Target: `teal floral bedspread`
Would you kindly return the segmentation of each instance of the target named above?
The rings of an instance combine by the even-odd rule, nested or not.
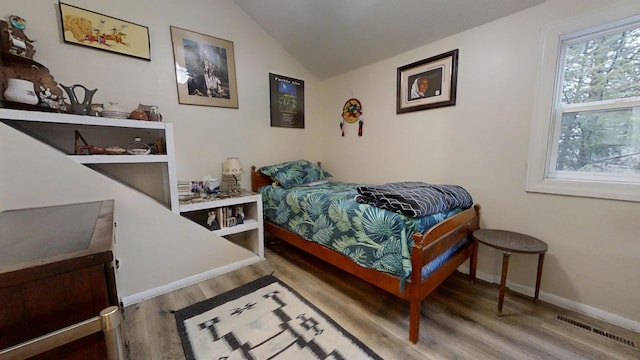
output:
[[[400,277],[402,285],[411,276],[411,265],[410,254],[413,242],[412,235],[416,232],[423,232],[437,223],[464,210],[460,208],[419,218],[412,218],[369,205],[356,202],[355,198],[359,184],[332,181],[312,186],[299,186],[289,189],[271,185],[263,187],[258,191],[262,194],[265,220],[298,234],[304,239],[321,244],[345,255],[361,266],[387,272]]]

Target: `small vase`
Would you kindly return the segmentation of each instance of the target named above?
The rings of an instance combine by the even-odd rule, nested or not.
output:
[[[89,90],[84,85],[77,84],[70,86],[66,86],[62,84],[58,84],[63,88],[67,94],[69,98],[72,108],[74,114],[83,115],[88,115],[91,109],[92,98],[98,89]],[[84,97],[82,101],[79,100],[75,90],[78,88],[82,88],[84,92]]]
[[[30,81],[20,79],[10,78],[7,81],[7,88],[4,93],[5,100],[20,103],[32,105],[38,104],[39,100],[34,90],[34,84]]]
[[[148,117],[147,113],[146,113],[139,108],[134,110],[129,114],[130,119],[137,120],[142,120],[144,121],[149,120]]]
[[[157,106],[151,106],[149,112],[149,120],[152,121],[160,121],[162,120],[162,116],[159,112],[159,110]]]

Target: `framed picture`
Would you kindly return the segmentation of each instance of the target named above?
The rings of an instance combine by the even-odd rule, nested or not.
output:
[[[304,128],[304,81],[280,75],[269,73],[270,95],[271,127]]]
[[[178,99],[180,104],[185,104],[232,108],[238,108],[238,102],[234,51],[233,42],[171,26],[170,30],[173,47],[177,83]]]
[[[455,105],[456,101],[457,74],[458,60],[458,49],[406,65],[397,69],[397,107],[396,111],[398,114],[408,112]]]
[[[150,43],[148,27],[87,10],[59,2],[61,21],[63,32],[63,39],[65,43],[79,45],[130,56],[150,61]]]

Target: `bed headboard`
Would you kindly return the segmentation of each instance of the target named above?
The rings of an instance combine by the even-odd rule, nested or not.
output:
[[[251,169],[251,191],[257,192],[259,188],[268,185],[272,185],[273,181],[269,176],[262,174],[256,166],[252,164]],[[320,167],[322,167],[320,161],[318,161],[317,164]]]
[[[273,183],[273,180],[268,176],[261,173],[258,168],[254,165],[252,166],[251,167],[251,191],[256,192],[257,192],[259,188],[263,186],[270,185]]]

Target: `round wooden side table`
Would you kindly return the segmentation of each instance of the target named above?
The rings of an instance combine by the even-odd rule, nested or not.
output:
[[[471,260],[470,273],[471,281],[475,281],[477,264],[478,242],[503,251],[503,258],[498,307],[498,316],[502,316],[502,311],[509,259],[512,252],[530,254],[539,254],[537,274],[535,289],[534,301],[538,300],[542,272],[545,253],[548,251],[548,245],[544,242],[531,236],[510,231],[487,229],[480,229],[473,232],[473,238],[475,242]]]

